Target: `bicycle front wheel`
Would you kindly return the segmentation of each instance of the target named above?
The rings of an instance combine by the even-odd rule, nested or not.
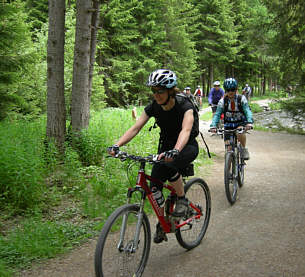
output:
[[[211,209],[211,199],[210,192],[208,186],[205,181],[200,178],[194,178],[189,180],[184,187],[186,198],[194,205],[201,210],[201,217],[193,220],[187,224],[180,228],[176,230],[176,237],[179,244],[183,247],[189,250],[199,245],[201,242],[205,234],[208,227],[210,217]],[[193,208],[189,207],[188,213],[185,219],[193,217],[197,215],[197,212]]]
[[[244,183],[244,172],[245,164],[244,160],[241,156],[241,154],[239,150],[238,167],[238,183],[239,187],[242,187]]]
[[[136,241],[136,233],[139,214],[139,206],[135,204],[126,204],[126,205],[119,207],[107,220],[102,230],[96,247],[95,256],[95,269],[96,277],[130,277],[132,276],[141,277],[149,256],[151,241],[151,234],[149,221],[145,213],[143,213],[143,218],[138,227],[139,235],[138,239]]]
[[[227,152],[225,155],[224,179],[226,196],[230,204],[232,205],[236,202],[237,196],[238,185],[237,183],[235,161],[236,158],[233,152]]]

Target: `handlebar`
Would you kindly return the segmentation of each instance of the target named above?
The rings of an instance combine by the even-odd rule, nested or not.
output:
[[[229,129],[218,129],[219,132],[228,133],[235,133],[235,132],[239,134],[240,134],[244,133],[245,129],[244,127],[239,127],[241,128]]]
[[[235,132],[239,134],[241,134],[245,132],[246,130],[246,128],[244,127],[237,127],[239,128],[231,129],[218,129],[217,131],[221,133],[235,133]],[[211,130],[208,130],[208,132],[211,132]],[[253,129],[253,127],[250,128]]]
[[[122,161],[126,161],[124,160],[129,159],[139,162],[147,162],[151,164],[154,164],[162,162],[161,160],[158,160],[158,155],[150,155],[145,157],[133,155],[128,154],[127,152],[120,151],[116,153],[115,156],[109,156],[114,158],[118,158]]]

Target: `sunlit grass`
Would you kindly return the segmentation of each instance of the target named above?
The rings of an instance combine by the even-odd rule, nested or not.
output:
[[[53,257],[68,250],[76,244],[96,234],[100,230],[108,216],[119,206],[126,202],[127,187],[134,185],[139,163],[122,162],[118,159],[108,158],[107,148],[115,143],[118,139],[134,122],[131,116],[131,109],[109,109],[91,113],[90,127],[80,137],[77,150],[67,143],[65,160],[58,162],[56,156],[56,149],[49,146],[50,153],[45,153],[44,140],[46,123],[44,118],[33,123],[21,122],[15,124],[1,123],[0,149],[2,153],[2,177],[6,174],[5,179],[0,179],[5,186],[10,185],[9,190],[2,186],[0,193],[0,202],[6,203],[12,208],[1,210],[0,223],[0,276],[11,276],[15,270],[27,266],[34,261]],[[159,128],[151,128],[154,124],[154,120],[150,120],[140,133],[128,145],[121,147],[121,150],[137,155],[144,156],[157,153],[159,134]],[[204,149],[200,149],[200,153],[195,163],[195,176],[204,176],[212,162],[207,156]],[[51,213],[52,209],[59,209],[63,215],[60,218],[58,212]],[[64,198],[72,208],[60,204]],[[15,213],[21,214],[16,223],[13,219]],[[143,111],[143,107],[138,107],[138,116]],[[149,214],[151,210],[147,201],[146,210]],[[147,165],[147,173],[150,173],[151,165]],[[69,216],[71,209],[76,211]],[[140,201],[136,196],[133,201]]]
[[[200,116],[200,120],[207,121],[212,120],[213,115],[212,112],[213,111],[209,111]]]

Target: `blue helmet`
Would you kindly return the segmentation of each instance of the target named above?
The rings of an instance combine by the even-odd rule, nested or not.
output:
[[[150,74],[146,85],[149,86],[159,86],[167,88],[172,88],[176,86],[177,84],[177,79],[176,75],[173,71],[165,69],[158,69]]]
[[[236,80],[233,78],[229,78],[225,80],[223,84],[223,86],[226,91],[228,90],[237,89],[238,85]]]

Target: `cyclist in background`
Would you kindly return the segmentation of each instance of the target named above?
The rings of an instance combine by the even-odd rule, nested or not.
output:
[[[242,93],[246,98],[249,104],[250,101],[251,93],[252,92],[251,88],[247,83],[242,91]]]
[[[201,108],[202,105],[202,101],[203,93],[200,87],[200,85],[198,85],[195,91],[194,96],[195,96],[198,103]]]
[[[221,87],[220,89],[220,82],[218,81],[216,81],[213,83],[214,87],[210,90],[208,98],[209,105],[211,105],[211,107],[213,115],[215,114],[219,100],[223,97],[224,93],[224,91]]]
[[[191,89],[190,87],[186,87],[185,90],[185,95],[190,98],[193,103],[196,103],[196,105],[198,108],[199,109],[197,100],[196,99],[192,93],[191,95]]]
[[[191,88],[190,87],[186,87],[185,90],[185,94],[188,95],[192,95],[191,92]]]
[[[152,116],[155,118],[157,124],[161,130],[159,141],[158,154],[158,160],[164,159],[165,163],[154,164],[152,169],[151,176],[164,182],[168,180],[175,189],[178,196],[174,211],[172,215],[178,219],[184,216],[187,209],[188,201],[185,197],[183,181],[179,171],[195,160],[199,151],[198,145],[196,138],[199,132],[199,125],[198,116],[190,101],[185,101],[178,103],[176,93],[178,93],[176,74],[170,70],[160,69],[151,73],[146,84],[150,87],[153,94],[153,101],[145,107],[143,112],[134,125],[126,131],[124,135],[112,146],[108,148],[108,152],[112,155],[119,151],[119,147],[125,145],[135,137]],[[154,243],[161,243],[165,238],[165,234],[159,222],[156,227],[156,232],[154,236]],[[163,187],[157,184],[151,183],[150,185],[152,190],[158,190],[162,191]],[[162,203],[157,202],[164,211],[164,197]]]
[[[224,129],[233,129],[244,126],[246,130],[252,129],[253,125],[252,113],[250,109],[247,101],[245,96],[237,94],[237,90],[238,86],[237,81],[233,78],[229,78],[224,81],[223,86],[226,92],[224,96],[218,103],[217,109],[213,117],[212,122],[210,126],[210,131],[216,133],[217,129],[216,127],[220,119],[221,114],[224,113]],[[242,146],[242,155],[245,160],[249,160],[249,153],[246,147],[246,134],[244,133],[242,134],[238,134],[237,137],[240,142]],[[229,146],[230,135],[225,134],[224,137],[225,144]]]
[[[289,98],[290,97],[292,96],[292,90],[293,90],[291,85],[287,85],[286,90],[285,90]]]

